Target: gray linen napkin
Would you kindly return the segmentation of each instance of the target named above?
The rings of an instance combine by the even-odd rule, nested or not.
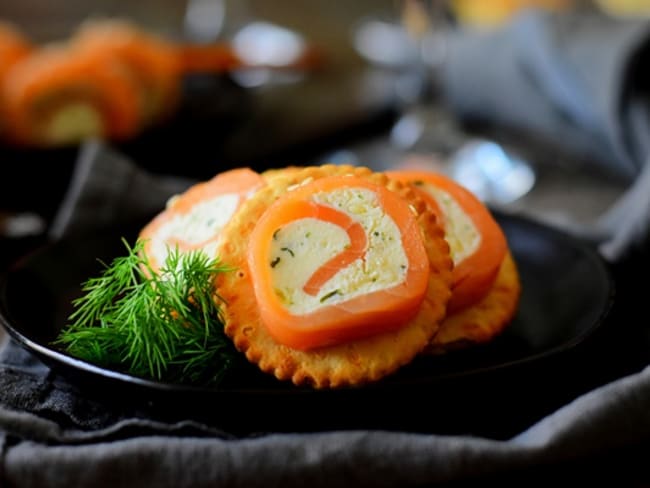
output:
[[[612,466],[615,477],[623,476],[613,454],[650,439],[650,367],[592,389],[507,440],[467,435],[444,435],[370,430],[300,433],[276,433],[238,438],[190,419],[170,423],[148,418],[139,410],[114,411],[78,395],[75,387],[52,375],[51,371],[9,340],[0,353],[0,485],[32,487],[51,486],[146,486],[169,487],[233,486],[427,486],[471,480],[517,480],[528,483],[552,479],[559,472],[552,469],[572,461],[607,459],[601,466],[589,466],[595,481]],[[67,199],[51,231],[55,237],[85,230],[143,207],[145,213],[163,205],[168,196],[189,183],[174,184],[138,171],[116,155],[96,145],[89,145]],[[608,145],[610,153],[618,153],[625,177],[636,179],[629,196],[633,204],[621,203],[623,216],[641,200],[648,198],[638,187],[649,183],[643,162],[637,156],[625,158],[615,142],[606,143],[595,132],[584,141]],[[609,74],[603,79],[613,79],[621,64],[637,52],[646,32],[638,31],[631,45],[627,37],[604,50],[597,60]],[[639,215],[650,216],[650,208],[633,213],[629,233],[625,224],[618,225],[607,242],[618,249],[613,258],[618,259],[644,232],[638,231]],[[484,38],[483,43],[495,65],[511,51],[494,50]],[[102,211],[89,213],[82,210],[89,201]],[[554,26],[549,18],[540,18],[539,28]],[[602,35],[607,36],[611,24],[602,23]],[[575,113],[594,123],[594,114]],[[146,196],[148,203],[140,208],[140,198]],[[543,44],[555,36],[538,40]],[[592,41],[601,47],[598,36]],[[562,96],[559,101],[575,100]],[[123,186],[126,177],[131,186]],[[501,46],[510,45],[502,38]]]
[[[99,141],[89,141],[82,146],[72,174],[70,184],[62,202],[49,228],[49,236],[56,241],[64,236],[90,232],[104,228],[115,222],[135,221],[144,219],[160,211],[170,196],[182,192],[192,184],[193,180],[174,176],[170,177],[152,174],[141,170],[126,158]]]
[[[590,466],[592,477],[615,474],[619,483],[624,477],[615,461],[616,450],[647,441],[650,425],[647,409],[650,404],[650,367],[636,374],[605,385],[578,398],[509,440],[502,441],[472,436],[452,436],[371,430],[357,430],[309,433],[283,433],[237,438],[189,419],[174,423],[157,422],[135,414],[110,412],[85,400],[70,385],[48,382],[48,370],[21,351],[9,346],[1,354],[0,384],[3,388],[3,400],[0,404],[0,444],[2,448],[0,479],[4,486],[37,487],[102,486],[111,487],[144,486],[171,487],[237,486],[245,487],[330,486],[422,486],[464,480],[496,480],[509,473],[520,473],[522,483],[532,481],[523,474],[534,468],[541,470],[534,476],[557,474],[552,468],[572,460],[607,454],[609,471]],[[93,419],[91,423],[78,419],[74,426],[74,411],[83,419]],[[25,396],[33,403],[25,406]],[[571,478],[564,465],[562,472]]]
[[[523,13],[503,29],[487,31],[456,31],[449,40],[447,60],[439,72],[439,84],[444,101],[460,119],[515,131],[520,134],[534,136],[544,153],[552,154],[551,146],[566,151],[575,165],[585,172],[595,172],[630,184],[630,189],[584,234],[602,239],[601,252],[610,260],[619,259],[630,247],[630,243],[642,241],[650,224],[650,167],[647,163],[650,157],[650,137],[649,88],[644,70],[650,56],[648,41],[650,26],[648,19],[618,19],[593,12],[562,15],[532,10]],[[555,162],[547,158],[543,163],[552,166]]]

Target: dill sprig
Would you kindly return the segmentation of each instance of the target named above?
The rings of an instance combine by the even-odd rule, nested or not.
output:
[[[102,262],[104,268],[100,276],[88,279],[82,286],[83,295],[72,302],[75,309],[55,342],[72,355],[89,362],[126,371],[131,374],[171,382],[217,385],[235,361],[236,353],[231,341],[224,335],[220,309],[221,297],[215,292],[214,279],[218,273],[229,271],[228,267],[199,250],[181,254],[176,248],[170,251],[163,267],[155,273],[143,250],[144,243],[139,239],[132,248],[126,240],[122,239],[127,251],[126,255],[115,258],[110,265]]]

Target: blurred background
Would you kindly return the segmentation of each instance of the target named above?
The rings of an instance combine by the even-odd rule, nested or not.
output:
[[[248,166],[257,169],[328,162],[362,164],[378,170],[408,164],[447,171],[495,208],[527,213],[554,223],[586,224],[610,206],[629,186],[637,171],[616,171],[583,148],[575,149],[568,138],[556,137],[496,118],[474,117],[450,98],[445,71],[450,62],[469,63],[475,71],[495,67],[503,49],[466,61],[452,52],[459,39],[507,31],[517,18],[530,11],[574,19],[585,16],[611,19],[615,22],[644,21],[650,13],[648,1],[508,0],[485,2],[474,0],[425,1],[417,0],[302,1],[164,0],[131,2],[111,0],[53,2],[30,0],[0,3],[0,19],[3,23],[0,53],[0,179],[0,229],[9,243],[43,234],[57,210],[84,142],[98,138],[146,172],[204,180],[229,167]],[[472,94],[490,89],[477,77]]]

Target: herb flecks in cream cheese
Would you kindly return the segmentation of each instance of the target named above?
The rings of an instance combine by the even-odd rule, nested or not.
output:
[[[452,259],[455,265],[459,264],[467,257],[473,254],[479,247],[481,243],[481,235],[470,216],[466,214],[458,203],[446,192],[432,185],[425,183],[422,188],[434,197],[437,203],[446,216],[445,221],[445,238],[449,245]]]
[[[210,258],[214,257],[218,241],[218,236],[225,225],[236,211],[239,203],[239,196],[234,193],[220,195],[198,203],[191,208],[188,212],[176,215],[165,223],[157,230],[155,238],[151,240],[152,246],[150,251],[157,262],[165,262],[169,248],[173,248],[175,242],[179,244],[181,251],[185,247],[202,249]]]
[[[398,226],[382,209],[375,193],[365,188],[343,188],[332,191],[318,193],[312,196],[313,202],[334,208],[345,213],[361,225],[367,236],[367,249],[363,257],[340,270],[326,282],[315,296],[307,293],[302,289],[312,275],[322,266],[350,246],[350,239],[345,229],[330,222],[311,217],[298,219],[284,226],[274,234],[271,243],[272,278],[276,294],[292,314],[307,314],[323,306],[330,306],[364,294],[395,286],[403,282],[408,270],[408,259],[404,251]]]

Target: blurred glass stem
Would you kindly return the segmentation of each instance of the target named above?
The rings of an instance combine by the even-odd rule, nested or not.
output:
[[[394,126],[390,134],[390,142],[404,151],[415,150],[421,140],[431,133],[431,115],[423,117],[423,111],[438,113],[436,101],[440,98],[439,85],[442,69],[449,53],[448,44],[453,25],[448,2],[441,0],[399,0],[401,27],[415,45],[417,55],[413,57],[413,64],[405,76],[415,76],[418,81],[417,85],[410,80],[410,98],[404,97],[401,92],[409,92],[400,88],[405,78],[398,79],[396,89],[401,100],[405,102],[402,115]],[[497,142],[484,139],[467,139],[447,156],[444,171],[458,182],[472,191],[486,203],[504,205],[519,199],[531,190],[535,182],[535,174],[530,164],[514,155]]]
[[[188,0],[184,18],[184,35],[190,41],[200,43],[207,43],[214,42],[221,34],[224,26],[226,15],[226,6],[224,0]]]
[[[401,26],[416,45],[417,55],[415,59],[415,71],[422,77],[425,88],[421,97],[428,97],[435,96],[436,89],[437,71],[442,67],[447,55],[447,41],[450,24],[447,2],[441,0],[401,0]]]
[[[430,2],[422,0],[402,0],[401,21],[407,33],[413,38],[420,41],[431,29],[432,20],[430,8]]]

